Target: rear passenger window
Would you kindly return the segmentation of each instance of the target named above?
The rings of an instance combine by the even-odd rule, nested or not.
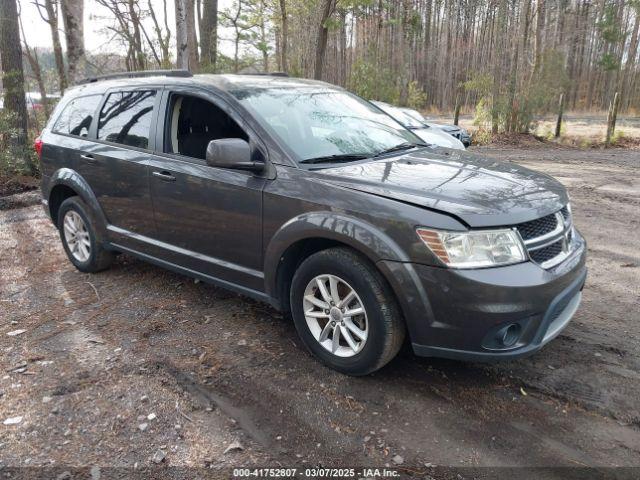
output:
[[[150,133],[151,120],[156,91],[133,91],[131,92],[118,92],[110,94],[100,113],[98,127],[98,139],[120,144],[141,148],[148,148]]]
[[[90,126],[101,99],[103,95],[92,95],[90,96],[80,97],[73,100],[65,107],[56,121],[53,127],[53,132],[84,137],[88,135]]]

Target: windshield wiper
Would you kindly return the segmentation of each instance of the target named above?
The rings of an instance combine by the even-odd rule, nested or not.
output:
[[[377,153],[374,157],[378,157],[387,154],[410,149],[415,147],[419,147],[428,146],[427,144],[423,143],[415,143],[405,142]]]
[[[310,164],[327,163],[332,163],[347,162],[357,160],[365,159],[371,157],[371,155],[362,153],[363,154],[359,154],[337,154],[305,159],[300,161],[300,163]]]

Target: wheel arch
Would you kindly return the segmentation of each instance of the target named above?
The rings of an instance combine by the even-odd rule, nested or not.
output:
[[[61,168],[53,174],[49,183],[50,187],[47,198],[50,217],[56,226],[58,225],[58,212],[61,204],[68,198],[72,196],[79,196],[91,209],[98,221],[96,227],[103,236],[106,232],[107,221],[103,212],[94,193],[84,178],[74,170],[67,168]]]
[[[377,268],[376,263],[380,260],[408,261],[408,257],[392,238],[378,228],[360,219],[331,212],[313,212],[298,216],[283,225],[271,239],[265,253],[265,288],[275,307],[288,313],[288,304],[286,300],[290,284],[298,265],[311,255],[325,249],[342,246],[350,248],[369,260]],[[380,271],[381,275],[388,281],[384,272]]]

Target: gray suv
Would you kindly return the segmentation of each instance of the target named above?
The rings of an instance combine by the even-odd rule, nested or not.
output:
[[[586,276],[586,243],[573,225],[566,189],[553,178],[509,163],[481,158],[464,151],[429,146],[375,106],[342,89],[321,82],[275,76],[195,75],[180,70],[91,79],[67,91],[35,145],[41,159],[43,203],[59,233],[70,262],[83,273],[107,269],[117,253],[123,252],[174,271],[221,286],[268,303],[292,317],[302,341],[315,356],[334,369],[354,376],[370,373],[391,361],[407,338],[417,355],[481,361],[517,358],[536,351],[560,333],[577,310]]]

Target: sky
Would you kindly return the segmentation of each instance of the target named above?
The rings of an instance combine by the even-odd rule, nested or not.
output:
[[[113,34],[105,31],[112,22],[109,11],[95,0],[85,0],[84,17],[84,33],[86,50],[92,53],[116,53],[121,50],[120,45],[111,40]],[[18,0],[23,27],[27,44],[32,47],[41,47],[48,48],[52,47],[50,27],[40,16],[33,0]],[[175,48],[175,27],[174,4],[173,0],[167,0],[167,9],[168,23],[172,33],[173,48]],[[220,32],[220,43],[219,47],[222,53],[227,54],[232,52],[229,32],[222,28]],[[151,0],[160,24],[164,25],[163,14],[163,0]],[[219,0],[219,10],[229,8],[232,4],[232,0]],[[152,23],[148,18],[144,23],[148,33],[151,35],[152,29]],[[61,38],[64,46],[64,37],[62,33]]]

